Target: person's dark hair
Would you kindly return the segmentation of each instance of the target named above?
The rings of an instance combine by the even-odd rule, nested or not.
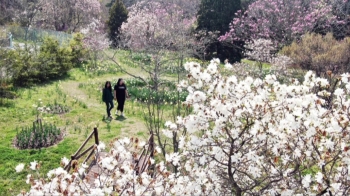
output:
[[[119,78],[117,82],[117,86],[120,86],[120,81],[124,79],[120,78]]]
[[[110,81],[106,81],[105,86],[105,90],[107,88],[111,91],[112,91],[111,82]],[[108,88],[107,85],[109,82],[110,86]]]

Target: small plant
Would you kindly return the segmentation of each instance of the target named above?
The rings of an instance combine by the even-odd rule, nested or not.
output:
[[[107,122],[107,131],[110,132],[111,131],[111,127],[110,122]]]
[[[79,128],[76,124],[74,127],[74,132],[76,132],[80,129]]]
[[[66,94],[63,98],[63,103],[66,103],[67,96]]]
[[[37,149],[51,146],[55,144],[59,141],[63,139],[63,132],[53,124],[43,124],[42,125],[41,120],[38,120],[33,123],[33,126],[26,126],[22,127],[20,131],[17,127],[16,130],[17,134],[15,140],[15,145],[20,149]]]
[[[28,90],[27,98],[29,101],[32,97],[32,94],[31,89]]]
[[[85,85],[83,83],[79,83],[78,88],[84,88]]]
[[[79,100],[78,101],[79,106],[85,109],[87,109],[87,105],[83,102]]]
[[[46,112],[52,114],[61,114],[68,113],[70,110],[71,109],[67,106],[60,104],[59,105],[56,101],[56,104],[53,105],[49,104],[44,108],[46,108]]]
[[[151,89],[147,88],[147,84],[143,81],[139,79],[132,79],[127,81],[128,89],[129,93],[133,99],[136,99],[137,101],[144,102],[148,100],[153,100],[151,101],[164,104],[169,103],[175,103],[177,100],[177,96],[178,92],[179,94],[180,101],[185,101],[186,98],[188,94],[188,92],[184,91],[179,93],[175,84],[173,82],[167,81],[162,81],[162,84],[164,88],[158,92],[152,91]],[[152,82],[150,81],[146,83],[152,84]]]

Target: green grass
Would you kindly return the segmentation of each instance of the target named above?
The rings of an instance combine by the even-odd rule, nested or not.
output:
[[[118,68],[110,61],[106,60],[91,72],[86,68],[75,68],[70,71],[68,77],[61,81],[54,81],[49,83],[28,88],[18,88],[15,93],[19,96],[14,100],[2,100],[4,104],[0,106],[0,125],[2,128],[0,138],[0,150],[2,154],[0,161],[0,195],[16,195],[22,190],[28,190],[29,186],[25,182],[28,171],[16,173],[14,168],[20,163],[25,163],[27,167],[31,161],[41,161],[41,166],[40,173],[44,178],[49,170],[59,167],[61,158],[65,157],[69,158],[73,155],[96,125],[99,132],[99,139],[107,144],[115,138],[128,137],[136,137],[146,140],[149,136],[145,123],[143,121],[145,113],[147,109],[144,104],[132,99],[127,100],[124,111],[126,118],[113,115],[117,106],[112,110],[113,120],[106,120],[105,104],[101,101],[101,91],[104,85],[107,80],[114,82],[119,78],[123,78],[127,81],[132,78],[125,74],[118,72]],[[65,130],[66,135],[64,139],[56,145],[43,149],[17,150],[13,145],[13,141],[16,135],[16,128],[20,130],[22,126],[30,126],[36,118],[38,114],[44,123],[52,123],[63,130]],[[142,77],[146,77],[134,63],[125,57],[129,54],[125,51],[119,51],[117,54],[118,59],[124,68],[127,68],[129,72],[134,73],[141,74]],[[69,108],[69,113],[58,114],[38,113],[34,105],[38,106],[49,105],[61,105]],[[172,119],[171,114],[174,106],[166,105],[164,115],[163,121]],[[166,79],[175,80],[173,74],[165,75]],[[94,141],[90,141],[87,145],[91,145]]]
[[[0,146],[1,155],[0,164],[0,195],[16,195],[23,189],[28,190],[29,186],[25,182],[27,171],[16,173],[14,168],[20,163],[25,163],[27,167],[31,161],[42,161],[41,165],[40,174],[45,176],[49,170],[59,167],[61,158],[65,156],[68,158],[76,151],[96,125],[99,132],[99,139],[107,144],[115,137],[128,136],[123,133],[123,129],[129,129],[128,135],[143,136],[147,135],[139,134],[147,131],[144,129],[130,128],[130,126],[137,126],[136,121],[143,121],[138,112],[133,114],[130,108],[132,104],[128,102],[126,103],[127,117],[124,121],[114,120],[108,124],[101,119],[105,114],[105,106],[101,100],[101,92],[95,88],[85,88],[78,92],[74,85],[78,83],[89,83],[93,82],[104,85],[105,80],[111,80],[116,77],[116,74],[103,74],[95,75],[91,73],[86,73],[80,69],[72,69],[67,79],[63,81],[55,81],[48,84],[36,86],[31,88],[21,88],[17,90],[18,98],[14,100],[6,100],[7,105],[0,107],[0,127],[1,125]],[[55,114],[39,113],[39,117],[45,122],[54,124],[66,132],[65,139],[58,144],[45,149],[18,150],[13,145],[13,141],[16,135],[16,128],[20,129],[23,126],[28,126],[32,124],[38,114],[37,109],[32,105],[47,105],[56,103],[70,107],[70,112],[63,114]],[[85,94],[84,100],[80,97]]]
[[[258,66],[258,63],[255,61],[250,60],[246,59],[242,59],[241,62],[244,63],[251,65],[255,65]],[[265,69],[270,69],[271,65],[270,63],[262,63],[262,68]]]

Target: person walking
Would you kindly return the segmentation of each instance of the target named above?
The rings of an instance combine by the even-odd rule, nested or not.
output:
[[[121,116],[124,116],[124,112],[123,114],[124,108],[124,104],[127,96],[128,97],[129,97],[128,93],[127,88],[123,79],[121,78],[119,78],[117,83],[114,87],[114,99],[117,100],[118,106],[117,105],[116,115],[118,115],[118,111],[122,112],[121,113]]]
[[[114,107],[113,100],[114,96],[113,95],[111,83],[110,81],[106,81],[105,86],[103,90],[102,100],[106,103],[106,109],[108,118],[112,118],[111,113],[111,111]]]

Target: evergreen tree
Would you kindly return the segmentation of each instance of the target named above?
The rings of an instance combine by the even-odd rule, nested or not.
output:
[[[197,31],[205,31],[210,32],[208,31],[214,32],[219,31],[219,35],[225,34],[229,29],[229,25],[231,21],[232,21],[234,17],[236,12],[241,9],[241,0],[201,0],[200,8],[197,14]],[[206,52],[209,55],[206,55],[209,59],[214,57],[219,58],[222,60],[228,59],[232,61],[239,61],[241,57],[240,53],[237,49],[237,47],[232,46],[224,45],[218,41],[216,41],[209,46]]]
[[[241,9],[241,4],[240,0],[202,0],[200,6],[197,16],[198,16],[198,25],[197,29],[200,30],[205,30],[214,32],[215,31],[220,31],[221,36],[224,33],[229,30],[229,24],[233,19],[235,15],[234,15],[237,11]]]
[[[105,7],[111,8],[112,6],[116,1],[117,0],[112,0],[104,6],[107,6]]]
[[[126,8],[128,8],[138,2],[140,0],[122,0],[122,1]],[[111,8],[114,4],[116,1],[117,0],[112,0],[104,6],[108,7],[107,8],[111,9]]]
[[[118,43],[118,39],[119,29],[123,23],[124,22],[127,20],[128,16],[128,12],[122,1],[123,0],[116,0],[110,10],[110,14],[109,19],[107,22],[108,29],[108,33],[109,37],[112,42],[112,46],[116,47]]]

